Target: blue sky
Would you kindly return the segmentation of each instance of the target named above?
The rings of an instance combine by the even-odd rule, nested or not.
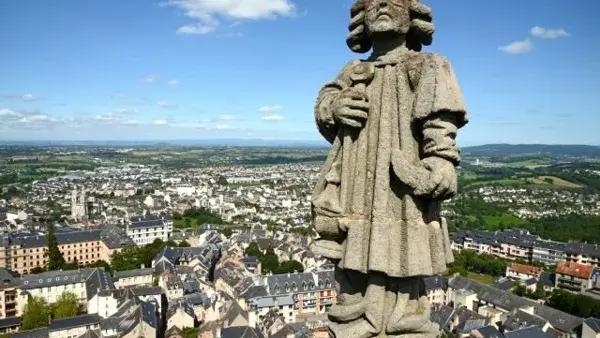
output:
[[[360,57],[346,49],[345,38],[351,0],[192,0],[170,1],[136,0],[71,0],[4,0],[0,5],[0,140],[112,140],[250,138],[302,140],[320,140],[313,121],[313,106],[318,90],[349,60]],[[429,0],[423,2],[433,8],[436,31],[433,44],[425,50],[446,55],[454,66],[469,109],[472,122],[458,135],[461,146],[487,143],[571,143],[600,144],[600,19],[600,0],[563,1],[555,0],[456,1]]]

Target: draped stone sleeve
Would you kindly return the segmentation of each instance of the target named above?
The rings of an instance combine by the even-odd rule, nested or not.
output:
[[[350,69],[360,62],[356,60],[347,64],[333,81],[326,84],[320,91],[315,107],[315,117],[319,132],[328,142],[333,143],[338,133],[338,127],[334,121],[332,107],[332,101],[340,94],[342,90],[351,86],[351,81],[349,75]]]
[[[468,122],[467,110],[456,77],[448,60],[438,54],[425,54],[421,73],[416,92],[416,100],[414,108],[414,117],[422,122],[423,137],[421,150],[422,158],[435,157],[444,159],[458,165],[460,161],[460,154],[455,142],[457,130]]]

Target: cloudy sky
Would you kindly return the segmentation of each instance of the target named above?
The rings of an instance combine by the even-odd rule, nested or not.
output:
[[[350,0],[73,0],[2,0],[0,7],[0,140],[110,140],[260,138],[304,140],[320,140],[313,121],[314,100],[321,85],[333,77],[346,62],[359,56],[346,49],[345,42]],[[489,1],[473,0],[426,0],[433,9],[437,30],[433,45],[426,50],[446,55],[454,65],[470,111],[471,121],[458,138],[462,146],[495,142],[518,143],[575,143],[600,144],[600,19],[600,1],[520,0]]]

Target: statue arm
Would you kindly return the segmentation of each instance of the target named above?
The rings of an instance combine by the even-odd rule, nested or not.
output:
[[[337,135],[339,127],[334,120],[333,114],[332,103],[343,90],[351,86],[351,81],[349,77],[349,70],[360,61],[352,61],[345,66],[337,77],[332,81],[328,83],[320,90],[315,107],[315,118],[318,129],[321,134],[328,142],[333,143]]]
[[[421,163],[430,173],[434,188],[430,186],[423,191],[415,190],[416,195],[420,193],[436,199],[447,199],[457,194],[457,177],[455,168],[460,162],[460,153],[455,141],[458,129],[466,124],[468,120],[466,108],[456,77],[450,64],[444,57],[434,54],[429,54],[425,63],[421,80],[417,93],[418,103],[415,108],[415,116],[421,120],[422,126],[422,137],[421,149],[422,159]]]
[[[460,161],[460,154],[455,141],[456,135],[459,128],[466,124],[468,120],[465,105],[456,78],[448,61],[439,55],[431,54],[423,54],[423,63],[419,82],[415,91],[416,97],[413,114],[422,127],[421,152],[421,160],[416,164],[408,159],[398,149],[392,158],[394,171],[400,180],[412,188],[414,195],[439,200],[443,200],[454,196],[457,191],[457,184],[456,167]]]

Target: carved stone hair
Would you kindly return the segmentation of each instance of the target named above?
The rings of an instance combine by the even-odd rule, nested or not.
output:
[[[415,51],[421,51],[423,45],[431,45],[432,39],[435,28],[432,22],[432,12],[430,8],[416,0],[406,0],[410,2],[410,13],[411,25],[406,37],[406,43],[408,48]],[[351,18],[349,26],[349,34],[346,41],[349,48],[356,53],[365,53],[372,49],[372,42],[367,34],[366,27],[364,22],[366,15],[365,4],[365,0],[357,0],[351,8]]]

